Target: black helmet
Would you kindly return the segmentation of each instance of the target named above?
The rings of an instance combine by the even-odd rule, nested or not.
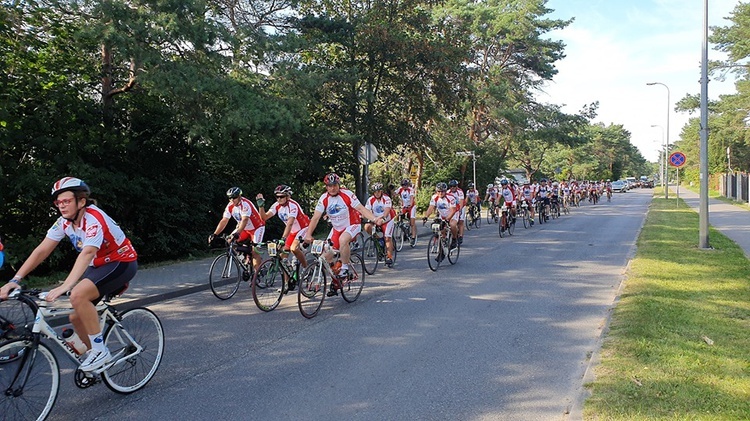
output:
[[[457,180],[453,179],[454,180],[450,180],[448,184],[449,187],[457,187],[459,183],[458,182]]]
[[[475,187],[473,182],[469,182],[471,183],[468,183],[468,188],[473,189]]]
[[[68,191],[79,192],[83,192],[88,195],[91,191],[84,181],[78,178],[72,177],[64,177],[53,184],[52,188],[51,193],[52,198],[55,199],[59,194]]]
[[[226,195],[229,199],[234,199],[240,197],[242,194],[242,190],[238,187],[232,187],[227,190]]]
[[[446,183],[442,182],[440,182],[436,184],[436,190],[440,192],[441,191],[447,191],[448,187]]]
[[[402,179],[401,184],[401,186],[409,186],[410,184],[410,180],[405,178],[406,179]]]
[[[275,188],[274,193],[277,196],[283,195],[286,196],[291,196],[293,192],[291,188],[291,187],[281,184],[283,185],[279,185]]]

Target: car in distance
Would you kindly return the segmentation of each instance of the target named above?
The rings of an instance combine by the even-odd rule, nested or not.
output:
[[[612,191],[615,192],[619,192],[623,193],[627,191],[628,189],[628,183],[622,180],[619,180],[612,182]]]

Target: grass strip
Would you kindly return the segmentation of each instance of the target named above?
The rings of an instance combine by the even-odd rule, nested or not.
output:
[[[588,420],[687,420],[750,420],[750,263],[736,244],[712,228],[708,237],[713,250],[702,250],[697,247],[699,215],[683,204],[675,208],[673,199],[669,202],[655,196],[637,244],[637,253],[631,264],[623,292],[613,312],[608,331],[602,345],[599,365],[595,366],[595,381],[586,385],[592,393],[584,404],[584,418]]]

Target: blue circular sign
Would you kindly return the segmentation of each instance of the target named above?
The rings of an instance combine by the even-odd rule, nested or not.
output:
[[[681,152],[673,152],[669,157],[669,161],[671,165],[678,168],[682,166],[686,163],[686,156]]]

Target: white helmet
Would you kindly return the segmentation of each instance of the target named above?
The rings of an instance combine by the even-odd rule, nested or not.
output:
[[[51,195],[53,199],[57,197],[60,193],[68,191],[90,193],[90,189],[85,182],[78,178],[72,177],[64,177],[53,184]]]

